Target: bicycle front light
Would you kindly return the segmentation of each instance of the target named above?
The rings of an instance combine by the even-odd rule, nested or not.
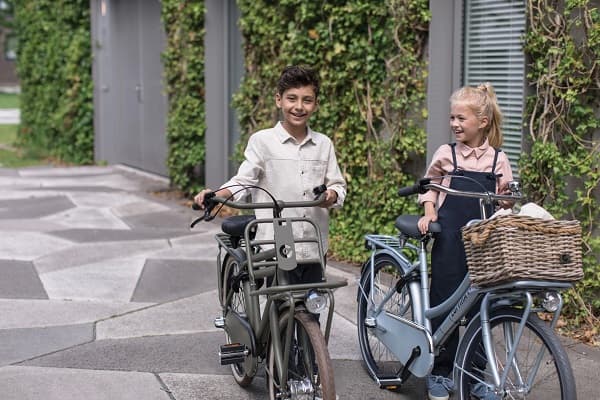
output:
[[[558,310],[562,302],[560,295],[557,292],[550,291],[543,293],[542,302],[542,306],[546,311],[550,312],[554,312]]]
[[[314,314],[319,314],[325,310],[327,306],[327,299],[325,295],[314,290],[310,290],[305,299],[305,305],[308,311]]]

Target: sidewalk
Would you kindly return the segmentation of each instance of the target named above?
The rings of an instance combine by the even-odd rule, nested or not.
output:
[[[4,400],[126,400],[266,399],[264,376],[257,377],[249,389],[244,390],[235,385],[228,367],[219,366],[217,358],[218,346],[225,341],[222,331],[213,327],[213,318],[218,315],[215,266],[216,249],[212,238],[219,228],[219,222],[200,223],[191,231],[188,226],[196,213],[165,194],[169,184],[164,180],[121,167],[79,167],[75,168],[30,168],[18,170],[0,169],[0,313],[0,398]],[[348,280],[350,286],[336,290],[336,310],[330,348],[336,375],[336,386],[341,399],[424,399],[422,380],[410,379],[399,394],[379,390],[362,369],[356,336],[356,268],[333,262],[328,266],[328,273]],[[600,351],[580,344],[570,344],[568,348],[578,385],[579,399],[597,398],[594,383],[600,380]]]
[[[0,125],[7,124],[19,124],[20,122],[20,110],[18,109],[0,109]]]

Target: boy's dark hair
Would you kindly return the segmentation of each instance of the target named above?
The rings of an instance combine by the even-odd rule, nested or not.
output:
[[[318,97],[319,91],[319,80],[316,72],[308,66],[298,66],[294,65],[285,67],[279,78],[277,85],[277,93],[282,96],[285,91],[291,88],[295,88],[312,85],[315,93],[315,97]]]

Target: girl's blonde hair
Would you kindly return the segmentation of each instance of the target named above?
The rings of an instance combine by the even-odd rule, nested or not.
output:
[[[483,128],[484,137],[487,137],[490,145],[495,148],[500,147],[503,143],[503,135],[501,130],[502,114],[498,104],[496,95],[493,86],[488,81],[476,87],[465,86],[459,89],[452,94],[450,98],[450,103],[460,103],[464,104],[472,110],[479,120],[485,116],[488,120],[487,126]]]

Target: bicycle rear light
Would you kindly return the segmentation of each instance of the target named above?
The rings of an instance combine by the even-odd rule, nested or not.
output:
[[[325,310],[327,306],[327,300],[326,296],[316,291],[312,290],[308,292],[308,293],[305,299],[305,305],[308,311],[314,314],[319,314]]]

